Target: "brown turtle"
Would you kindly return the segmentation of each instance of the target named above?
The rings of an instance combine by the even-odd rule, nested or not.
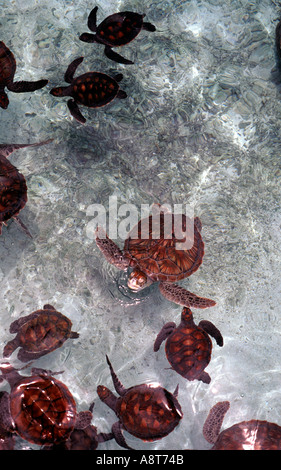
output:
[[[167,358],[174,370],[188,380],[200,380],[205,383],[210,383],[211,379],[208,373],[204,371],[211,359],[212,346],[212,342],[208,335],[213,336],[219,346],[223,346],[223,337],[217,328],[209,321],[201,320],[198,326],[194,323],[192,313],[189,308],[184,307],[181,316],[181,322],[177,328],[175,322],[169,322],[164,325],[157,337],[154,344],[154,351],[158,351],[162,342],[167,339],[165,346],[165,350]]]
[[[134,291],[138,291],[154,282],[159,280],[159,288],[162,295],[169,300],[184,306],[198,308],[207,308],[215,305],[215,301],[200,297],[174,283],[191,275],[198,269],[202,262],[204,253],[204,245],[201,235],[201,223],[198,217],[193,220],[183,215],[166,214],[161,211],[158,218],[152,215],[142,220],[130,231],[125,242],[123,251],[107,236],[103,230],[99,227],[96,233],[96,244],[110,263],[123,270],[134,267],[128,279],[128,287]],[[193,227],[192,238],[188,241],[189,227]],[[179,232],[179,226],[182,230],[180,239],[176,236]],[[170,222],[165,218],[170,215]],[[181,238],[183,233],[188,234]],[[156,229],[153,227],[156,222]]]
[[[4,144],[0,145],[0,235],[2,231],[2,224],[6,225],[8,220],[12,218],[18,222],[29,236],[32,237],[26,226],[23,224],[18,216],[19,212],[23,209],[27,201],[27,185],[24,176],[18,171],[16,167],[11,164],[7,158],[14,150],[27,147],[44,145],[52,141],[52,139],[49,140],[32,144]]]
[[[69,86],[63,87],[56,87],[52,89],[50,93],[55,97],[71,96],[73,99],[68,100],[67,104],[71,114],[77,121],[84,124],[86,120],[79,109],[78,105],[80,104],[92,108],[102,107],[110,102],[115,98],[123,99],[127,97],[126,93],[122,90],[120,88],[118,84],[123,78],[123,74],[117,74],[114,78],[100,72],[87,72],[74,79],[74,74],[77,68],[84,58],[81,57],[74,60],[68,67],[64,77],[66,82],[71,84]]]
[[[5,86],[10,91],[17,93],[26,92],[32,92],[36,90],[40,89],[45,86],[48,82],[48,80],[41,80],[32,82],[30,81],[21,81],[15,82],[14,77],[16,70],[16,62],[15,58],[13,54],[6,46],[4,42],[0,41],[0,105],[3,109],[7,109],[9,102],[8,96],[5,91]]]
[[[152,441],[160,439],[168,435],[179,423],[183,415],[177,399],[178,386],[173,394],[169,392],[158,384],[152,383],[147,383],[131,387],[127,389],[124,387],[117,377],[107,356],[106,357],[109,366],[114,386],[116,391],[121,397],[116,397],[107,387],[100,385],[96,388],[100,399],[108,405],[116,414],[119,420],[112,426],[112,433],[117,443],[124,448],[130,449],[123,435],[122,430],[126,430],[132,435],[145,441]]]
[[[96,16],[98,7],[95,7],[90,13],[88,19],[88,27],[94,34],[88,33],[84,33],[78,38],[82,41],[89,43],[99,43],[105,45],[104,51],[106,56],[113,61],[124,64],[133,64],[133,62],[123,57],[112,50],[112,47],[117,47],[125,45],[132,41],[140,32],[142,29],[152,32],[156,30],[155,26],[150,23],[142,21],[146,14],[140,14],[128,11],[115,13],[107,17],[101,24],[97,26],[96,21]]]
[[[54,451],[63,450],[97,450],[98,444],[113,439],[113,433],[98,433],[97,428],[93,425],[89,424],[86,428],[82,429],[76,429],[75,427],[70,436],[67,440],[52,446],[48,446],[46,450],[56,450]],[[89,409],[91,413],[94,407],[94,403],[92,403]]]
[[[229,408],[230,404],[227,400],[223,402],[218,402],[210,411],[203,428],[203,434],[206,440],[211,444],[213,444],[212,450],[281,450],[281,428],[279,425],[263,420],[253,420],[240,422],[221,432],[220,432],[222,423],[225,415]]]
[[[16,337],[7,343],[3,351],[3,357],[9,357],[19,347],[21,348],[18,353],[18,359],[24,362],[36,359],[49,353],[62,346],[65,341],[69,338],[73,339],[79,337],[79,334],[71,331],[72,323],[68,318],[59,312],[53,306],[46,304],[43,308],[23,317],[16,320],[10,325],[10,333],[16,333]]]
[[[32,369],[32,375],[27,377],[22,377],[10,364],[6,363],[1,365],[2,377],[9,382],[11,389],[10,393],[4,392],[0,398],[0,426],[6,430],[17,434],[24,439],[31,443],[39,445],[54,444],[68,439],[74,428],[81,429],[86,428],[90,424],[92,417],[92,413],[88,411],[77,413],[75,400],[67,387],[60,381],[52,376],[61,372],[55,373],[41,369]]]

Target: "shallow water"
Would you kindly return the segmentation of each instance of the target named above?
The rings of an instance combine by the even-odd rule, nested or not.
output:
[[[77,37],[87,30],[87,17],[94,5],[91,0],[0,0],[0,38],[13,52],[17,60],[16,80],[49,78],[48,86],[34,93],[18,94],[9,92],[10,105],[7,110],[0,110],[1,143],[28,143],[53,138],[53,143],[43,147],[18,150],[9,159],[27,178],[28,202],[20,216],[34,237],[31,241],[13,220],[4,228],[0,241],[0,275],[1,347],[10,339],[9,326],[12,321],[49,303],[72,320],[74,330],[80,333],[79,339],[67,341],[62,348],[36,361],[36,366],[64,372],[61,377],[73,393],[81,411],[95,400],[93,423],[103,432],[108,432],[116,419],[114,413],[97,398],[96,387],[99,383],[113,388],[105,359],[108,355],[118,376],[125,386],[156,380],[172,392],[179,383],[179,398],[185,416],[179,425],[167,438],[148,444],[126,434],[127,443],[135,449],[207,449],[211,446],[202,438],[202,427],[209,410],[219,400],[230,400],[231,407],[225,418],[224,427],[252,418],[263,419],[281,424],[280,407],[280,230],[281,124],[280,85],[276,84],[275,29],[279,12],[277,2],[267,0],[251,2],[246,0],[186,1],[111,1],[99,3],[98,21],[118,10],[145,12],[158,31],[154,33],[142,32],[135,41],[122,48],[122,54],[136,63],[125,66],[109,61],[103,53],[103,46],[80,42]],[[216,299],[217,305],[206,310],[194,310],[194,320],[209,319],[221,330],[225,343],[222,349],[214,344],[211,362],[206,369],[212,379],[210,385],[187,381],[168,368],[163,345],[158,353],[153,352],[153,340],[166,321],[179,322],[181,307],[164,300],[155,285],[138,295],[130,294],[125,286],[124,275],[106,263],[87,230],[91,218],[86,214],[90,204],[99,203],[108,208],[109,196],[116,196],[119,204],[130,203],[135,205],[160,203],[192,205],[202,222],[206,256],[200,270],[180,283],[199,295]],[[64,85],[64,72],[71,61],[82,54],[85,58],[78,74],[93,70],[125,75],[120,85],[128,95],[127,100],[116,100],[101,110],[82,108],[87,121],[84,127],[70,117],[65,98],[54,98],[49,92],[53,86]],[[113,440],[100,445],[99,449],[121,449]],[[18,439],[17,448],[33,447]],[[10,363],[21,366],[14,353]]]

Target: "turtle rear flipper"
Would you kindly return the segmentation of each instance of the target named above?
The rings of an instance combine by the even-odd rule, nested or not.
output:
[[[0,107],[3,109],[7,109],[9,104],[9,100],[7,95],[5,91],[3,90],[1,90],[0,93]]]
[[[12,82],[7,85],[7,88],[11,91],[17,93],[28,92],[32,92],[42,88],[47,85],[48,81],[43,79],[44,80],[40,80],[32,82],[28,81],[24,81]]]
[[[76,102],[72,99],[70,99],[69,101],[68,99],[67,105],[72,116],[79,122],[83,124],[87,121],[86,120],[79,109],[79,108]]]
[[[112,50],[113,49],[109,46],[105,46],[104,52],[105,54],[109,59],[118,63],[129,65],[127,64],[133,64],[134,62],[123,57],[119,54]]]
[[[188,307],[200,308],[202,309],[214,306],[216,305],[216,302],[210,299],[206,298],[200,297],[175,284],[166,282],[161,282],[159,285],[160,292],[165,298],[178,304]]]
[[[117,422],[112,425],[112,432],[115,439],[118,445],[129,450],[134,450],[127,444],[122,432],[120,421]]]

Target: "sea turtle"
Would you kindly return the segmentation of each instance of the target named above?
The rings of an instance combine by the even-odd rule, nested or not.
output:
[[[281,450],[281,428],[279,425],[263,420],[252,419],[254,420],[240,422],[221,432],[220,433],[221,427],[224,417],[230,406],[228,401],[221,402],[218,402],[210,411],[203,428],[203,434],[206,440],[211,444],[213,444],[212,450]]]
[[[145,441],[152,441],[160,439],[168,435],[179,423],[183,416],[181,407],[177,399],[178,385],[173,394],[169,392],[158,384],[154,383],[147,383],[130,387],[127,390],[118,379],[107,356],[105,357],[109,366],[114,386],[116,391],[121,397],[117,397],[106,387],[100,384],[97,388],[97,392],[101,400],[107,404],[116,414],[119,420],[112,426],[112,433],[117,443],[124,448],[131,449],[128,445],[121,430],[125,430],[134,436]]]
[[[39,445],[54,444],[68,439],[74,428],[81,429],[86,428],[91,422],[93,414],[89,411],[84,411],[77,414],[75,401],[67,386],[52,376],[61,372],[54,373],[43,369],[32,369],[32,375],[27,377],[21,376],[18,371],[8,363],[2,363],[0,367],[2,374],[2,379],[6,379],[10,385],[11,389],[10,393],[4,392],[0,398],[0,426],[6,430],[17,434],[24,439],[31,443]]]
[[[76,429],[75,427],[67,440],[51,446],[47,446],[47,450],[54,450],[56,451],[61,450],[97,450],[98,444],[113,439],[113,433],[98,433],[96,426],[90,424],[86,428],[82,429]],[[89,409],[92,413],[94,407],[94,403],[92,403]]]
[[[198,308],[207,308],[217,304],[212,300],[197,296],[178,285],[174,282],[189,276],[197,270],[202,263],[204,252],[204,244],[200,233],[201,229],[201,223],[198,217],[193,220],[183,215],[171,214],[170,223],[166,221],[167,214],[161,210],[158,219],[152,215],[139,221],[137,225],[130,231],[125,242],[123,252],[108,236],[100,226],[96,232],[96,243],[107,260],[121,270],[126,270],[130,267],[134,267],[128,279],[128,287],[137,292],[153,282],[159,281],[159,288],[162,295],[169,300],[184,306]],[[194,226],[194,231],[192,230],[192,239],[187,244],[188,248],[184,248],[187,241],[188,235],[183,238],[176,238],[180,226],[184,234],[189,233],[188,227]],[[155,221],[158,228],[154,229]]]
[[[3,357],[9,357],[19,347],[21,348],[18,353],[18,359],[25,362],[39,358],[60,347],[69,338],[73,339],[79,337],[79,334],[71,331],[72,323],[68,318],[59,312],[53,306],[46,304],[43,308],[16,320],[10,326],[10,333],[16,333],[16,337],[7,343],[3,351]]]
[[[77,121],[84,124],[86,120],[80,111],[78,105],[80,104],[92,108],[101,107],[109,103],[116,97],[120,99],[126,98],[127,94],[122,90],[120,88],[118,84],[124,76],[120,73],[113,77],[112,77],[100,72],[87,72],[74,79],[74,74],[77,68],[84,58],[81,57],[74,60],[68,67],[64,77],[66,82],[71,84],[69,86],[63,87],[56,87],[52,89],[50,93],[55,97],[71,96],[73,99],[68,100],[67,104],[71,114]]]
[[[189,308],[184,307],[181,316],[181,322],[177,328],[175,322],[169,322],[164,325],[157,337],[154,344],[154,351],[158,351],[162,342],[167,339],[165,346],[165,350],[167,358],[173,369],[188,380],[200,380],[205,383],[210,383],[211,379],[208,373],[204,371],[211,359],[212,346],[212,342],[208,335],[213,336],[219,346],[223,346],[223,337],[217,328],[210,321],[202,320],[198,326],[194,323],[192,313]]]
[[[14,77],[16,70],[16,62],[15,58],[13,54],[1,40],[0,42],[0,105],[3,109],[7,109],[9,104],[9,100],[7,95],[5,91],[5,86],[10,91],[17,93],[26,92],[32,92],[39,89],[43,88],[48,82],[48,80],[41,80],[32,82],[30,81],[19,81],[15,82]]]
[[[7,158],[14,150],[21,148],[44,145],[52,141],[50,138],[49,140],[37,143],[29,144],[4,144],[0,145],[0,235],[2,231],[2,224],[7,225],[6,222],[12,218],[18,222],[29,236],[31,237],[31,235],[27,228],[21,221],[18,215],[21,209],[23,209],[27,201],[27,185],[24,177],[17,169],[17,168],[10,163]]]
[[[140,14],[128,11],[115,13],[107,17],[101,24],[97,26],[96,21],[96,16],[98,7],[95,7],[90,13],[88,19],[88,27],[94,34],[88,33],[84,33],[78,38],[82,41],[89,43],[99,43],[105,45],[104,51],[106,56],[113,61],[123,64],[134,64],[131,60],[126,59],[112,50],[112,47],[116,47],[125,45],[132,41],[139,33],[143,29],[152,32],[156,30],[155,26],[150,23],[142,21],[146,14]]]

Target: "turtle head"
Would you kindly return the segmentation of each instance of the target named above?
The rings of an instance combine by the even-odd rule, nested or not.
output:
[[[129,276],[128,281],[128,287],[135,292],[137,292],[148,286],[151,283],[145,273],[140,270],[137,268],[133,270]]]
[[[8,109],[7,108],[9,104],[9,100],[7,95],[4,91],[0,91],[0,107],[4,109]]]
[[[50,94],[54,95],[52,96],[61,97],[65,96],[69,93],[67,93],[69,87],[56,87],[54,88],[50,91]]]

